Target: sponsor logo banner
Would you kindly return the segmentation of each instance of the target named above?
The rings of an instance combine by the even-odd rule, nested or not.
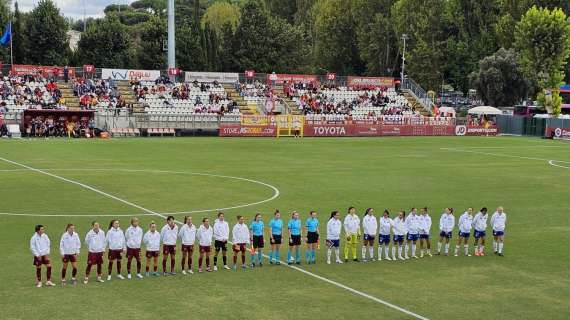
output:
[[[281,84],[285,82],[285,81],[290,82],[296,82],[294,83],[301,82],[317,82],[317,76],[313,75],[309,75],[289,74],[268,74],[267,78],[269,83],[273,81],[277,84]]]
[[[270,121],[270,117],[263,115],[243,115],[241,118],[241,125],[246,126],[265,126],[269,125]]]
[[[448,136],[454,134],[455,126],[451,125],[394,125],[372,124],[340,124],[336,125],[332,124],[328,124],[318,125],[305,125],[304,136],[334,136],[338,137],[343,136],[426,136]]]
[[[570,128],[550,127],[548,127],[546,131],[547,135],[547,137],[552,137],[556,139],[569,140],[570,140]]]
[[[272,126],[252,126],[230,125],[221,125],[220,128],[219,135],[223,137],[276,137],[276,127]]]
[[[185,82],[192,82],[194,81],[210,83],[216,81],[219,83],[235,83],[239,81],[239,77],[238,73],[232,73],[210,72],[185,72]]]
[[[337,125],[328,124],[324,125],[306,125],[304,129],[304,136],[327,137],[332,137],[349,136],[353,135],[351,133],[352,126],[348,125],[341,124]]]
[[[348,76],[348,87],[365,88],[391,87],[394,87],[394,78],[388,77],[366,77]]]
[[[462,136],[494,136],[498,135],[499,131],[497,126],[487,126],[489,127],[481,126],[471,126],[459,125],[455,127],[455,135]]]
[[[34,75],[51,76],[56,75],[59,77],[64,77],[64,67],[56,66],[47,66],[25,65],[13,65],[11,71],[13,75],[21,76],[26,75]],[[68,73],[70,78],[75,77],[75,72],[74,68],[68,68]]]
[[[102,71],[102,79],[125,80],[129,80],[136,79],[146,81],[154,81],[160,77],[160,71],[156,70],[146,70],[124,69],[108,69],[104,68]]]

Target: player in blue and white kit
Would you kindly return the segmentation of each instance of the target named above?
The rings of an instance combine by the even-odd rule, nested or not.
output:
[[[318,245],[319,239],[319,222],[317,218],[317,214],[316,211],[311,211],[305,225],[307,232],[307,241],[306,239],[307,247],[305,256],[307,264],[316,263],[316,250]]]
[[[292,263],[301,264],[300,246],[301,244],[301,222],[298,212],[293,211],[291,220],[288,221],[289,243],[289,247],[287,261],[290,266]]]
[[[257,213],[254,217],[254,219],[251,223],[250,227],[251,231],[251,239],[252,243],[255,253],[251,253],[251,267],[254,268],[256,264],[256,257],[260,268],[263,264],[263,255],[262,251],[264,247],[264,237],[263,239],[264,231],[264,223],[261,214]]]
[[[390,247],[390,240],[391,230],[393,226],[394,222],[389,216],[389,211],[384,209],[383,216],[379,220],[379,239],[378,256],[378,260],[381,261],[382,252],[382,248],[384,248],[385,258],[387,260],[392,260],[389,253]]]
[[[396,261],[396,245],[398,249],[398,259],[405,260],[405,259],[402,255],[402,248],[404,243],[404,239],[407,231],[405,220],[405,211],[399,211],[398,216],[394,220],[393,229],[394,227],[394,234],[393,239],[394,243],[392,247],[392,259]]]
[[[269,253],[269,263],[272,264],[275,260],[276,265],[280,265],[280,247],[282,243],[282,239],[283,221],[280,213],[277,209],[274,214],[274,218],[270,220],[269,226],[270,230],[270,242],[271,250]]]
[[[340,218],[339,211],[333,211],[329,220],[327,224],[327,236],[326,241],[328,249],[327,250],[327,264],[331,263],[330,259],[332,254],[333,247],[335,252],[336,258],[336,263],[341,264],[343,263],[340,258],[340,236],[342,227],[342,223],[339,218]]]
[[[507,216],[504,212],[502,207],[498,207],[496,212],[492,215],[491,220],[491,224],[493,231],[493,235],[494,239],[493,244],[494,253],[500,256],[503,256],[504,236],[505,229],[506,225]]]
[[[470,256],[468,246],[468,240],[470,236],[473,220],[473,208],[469,207],[467,211],[462,214],[459,219],[458,224],[459,234],[455,250],[454,256],[458,256],[459,249],[462,244],[464,245],[465,256]]]
[[[428,248],[427,249],[427,255],[431,257],[432,256],[431,251],[430,231],[432,223],[431,217],[429,215],[427,206],[421,209],[420,216],[420,258],[423,258],[425,250],[424,247]]]
[[[474,246],[475,256],[484,256],[485,240],[488,216],[487,211],[488,211],[486,207],[483,207],[475,216],[473,220],[474,236]]]
[[[445,255],[447,256],[449,252],[449,244],[455,224],[455,218],[453,215],[453,208],[445,208],[444,212],[441,216],[439,225],[440,231],[440,235],[438,243],[438,250],[437,255],[441,254],[442,243],[445,241]]]
[[[407,234],[405,248],[405,253],[404,258],[409,260],[408,251],[408,245],[412,246],[411,247],[411,257],[417,259],[416,252],[416,243],[419,238],[420,224],[420,218],[417,212],[417,208],[412,208],[411,212],[407,217],[405,221],[406,222]]]
[[[363,235],[362,258],[363,262],[368,261],[366,257],[366,249],[368,248],[369,255],[370,261],[374,261],[374,242],[378,227],[378,223],[376,218],[374,215],[374,210],[371,208],[367,208],[362,221],[363,231]]]

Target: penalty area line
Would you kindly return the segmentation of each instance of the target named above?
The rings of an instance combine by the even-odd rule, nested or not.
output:
[[[61,181],[76,185],[104,196],[115,200],[127,205],[145,212],[159,217],[166,218],[166,216],[146,208],[93,187],[80,182],[63,177],[43,170],[28,166],[24,164],[4,158],[0,157],[0,160],[34,172],[52,177]],[[401,312],[417,319],[426,320],[430,319],[403,308],[368,294],[327,278],[308,271],[295,266],[290,266],[285,263],[287,262],[280,261],[283,265],[307,275],[335,286],[385,306]],[[179,221],[175,221],[179,224],[183,224]]]

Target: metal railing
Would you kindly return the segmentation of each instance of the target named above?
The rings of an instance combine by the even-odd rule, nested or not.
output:
[[[429,97],[426,91],[418,84],[414,80],[410,78],[406,78],[403,87],[404,90],[408,90],[410,93],[414,95],[417,100],[427,111],[432,112],[434,107],[434,103]]]

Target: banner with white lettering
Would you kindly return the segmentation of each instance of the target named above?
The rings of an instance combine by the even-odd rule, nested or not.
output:
[[[215,81],[219,83],[235,83],[239,81],[239,74],[237,73],[208,72],[185,72],[185,81],[190,82],[199,81],[197,82],[211,83]]]
[[[134,79],[146,81],[153,81],[157,80],[160,76],[160,71],[156,70],[146,70],[124,69],[110,69],[102,68],[102,79],[123,80],[129,81]]]

